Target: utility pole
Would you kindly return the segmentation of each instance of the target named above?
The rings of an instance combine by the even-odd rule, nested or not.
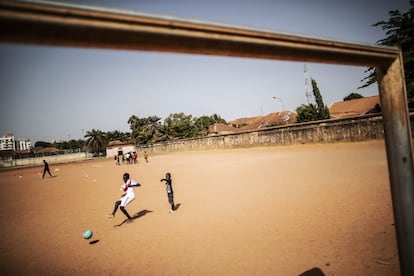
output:
[[[285,110],[283,100],[281,98],[274,96],[273,95],[273,99],[276,99],[280,101],[282,105],[282,111],[284,111]]]

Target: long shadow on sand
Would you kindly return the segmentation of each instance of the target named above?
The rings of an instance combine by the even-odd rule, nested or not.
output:
[[[136,219],[141,217],[147,214],[148,213],[154,212],[153,211],[145,209],[143,210],[142,210],[132,216],[133,219]]]
[[[142,210],[132,216],[132,220],[134,221],[134,220],[139,218],[147,214],[148,213],[154,212],[153,211],[145,209],[143,210]],[[122,225],[128,221],[128,219],[123,220],[120,224],[114,225],[114,227],[118,227]]]
[[[182,203],[179,203],[174,206],[174,211],[178,210],[180,208],[181,204]]]

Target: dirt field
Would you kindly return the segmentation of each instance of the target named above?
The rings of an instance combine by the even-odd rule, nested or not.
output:
[[[148,163],[140,159],[140,164],[116,166],[112,159],[60,165],[50,164],[54,178],[39,179],[40,168],[0,171],[0,183],[2,234],[0,238],[0,270],[2,275],[269,275],[297,275],[317,266],[327,275],[399,275],[399,269],[384,143],[380,141],[371,142],[269,147],[216,151],[179,153],[151,156]],[[114,219],[105,218],[120,195],[119,189],[124,171],[128,173],[143,186],[136,189],[136,199],[126,207],[136,218],[133,223],[119,225],[126,219],[119,210]],[[166,173],[171,171],[176,204],[180,205],[175,214],[170,214],[165,185],[159,181]],[[83,239],[82,232],[86,229],[94,230],[94,236],[89,240]]]

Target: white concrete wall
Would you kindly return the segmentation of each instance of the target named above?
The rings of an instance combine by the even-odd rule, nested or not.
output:
[[[79,152],[81,153],[76,153],[57,155],[46,156],[42,157],[28,158],[12,160],[0,160],[0,168],[14,167],[39,166],[43,165],[43,160],[46,160],[49,164],[60,163],[65,163],[84,160],[93,158],[91,153]]]
[[[114,158],[114,156],[118,155],[118,151],[121,150],[123,151],[123,154],[125,154],[128,152],[132,152],[137,151],[135,146],[133,145],[117,145],[119,146],[115,146],[107,147],[106,152],[107,159],[108,158]]]

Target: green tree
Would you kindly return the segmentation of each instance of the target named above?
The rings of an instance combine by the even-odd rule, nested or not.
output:
[[[329,111],[328,107],[324,104],[323,99],[316,82],[314,79],[311,79],[313,90],[314,97],[316,102],[316,105],[310,104],[306,105],[302,105],[296,109],[297,117],[297,122],[303,122],[314,121],[318,120],[329,119],[330,117]]]
[[[296,108],[297,117],[297,121],[298,123],[302,122],[306,122],[318,120],[316,116],[317,110],[316,106],[312,104],[304,105],[303,103],[302,105]]]
[[[145,118],[140,118],[135,115],[131,116],[128,121],[131,131],[131,137],[136,145],[142,145],[165,141],[176,138],[190,138],[208,134],[208,130],[209,126],[215,123],[226,123],[226,121],[218,115],[214,114],[210,116],[202,116],[199,118],[194,117],[191,115],[187,115],[181,112],[182,113],[176,113],[170,114],[161,124],[159,116],[152,116]]]
[[[313,92],[317,106],[317,116],[318,120],[329,119],[330,117],[329,111],[328,107],[324,104],[323,99],[316,82],[313,78],[311,81],[312,82]]]
[[[154,143],[158,141],[160,136],[161,136],[159,129],[160,129],[160,122],[161,118],[157,116],[151,116],[146,118],[146,124],[143,130],[143,135],[146,139],[146,143]]]
[[[134,131],[136,131],[137,128],[139,128],[140,122],[139,123],[140,119],[136,115],[132,115],[128,120],[127,123],[129,124],[131,131],[131,138],[133,138],[134,139],[136,135]]]
[[[197,129],[194,123],[193,124],[193,119],[192,115],[187,115],[181,112],[179,113],[175,113],[171,114],[164,120],[164,124],[166,128],[170,130],[173,137],[176,138],[189,138],[197,136]]]
[[[194,119],[194,124],[197,130],[199,136],[200,135],[207,135],[208,133],[208,129],[211,124],[214,124],[209,116],[202,116]]]
[[[37,141],[35,144],[35,147],[40,147],[47,148],[52,147],[52,144],[48,142],[41,141]]]
[[[125,132],[121,132],[121,131],[116,130],[114,131],[110,131],[106,132],[106,137],[108,141],[112,141],[117,140],[124,142],[126,142],[128,141],[130,137],[129,133]]]
[[[167,123],[164,120],[164,123],[160,124],[158,129],[157,136],[155,140],[157,142],[167,141],[174,138],[174,132],[171,125]]]
[[[346,101],[350,100],[363,98],[363,96],[361,94],[357,93],[352,93],[350,94],[342,99],[344,100],[342,101]]]
[[[107,140],[105,134],[105,133],[100,130],[96,129],[92,129],[92,130],[86,132],[84,138],[86,138],[86,145],[97,155],[104,152],[107,144]]]
[[[144,120],[140,118],[135,115],[132,115],[128,120],[128,124],[130,125],[131,133],[131,137],[133,141],[136,145],[138,145],[142,142],[140,138],[140,132],[144,125]]]
[[[156,116],[150,116],[146,118],[140,118],[134,115],[129,118],[128,123],[131,129],[131,136],[133,140],[136,145],[145,144],[150,144],[159,141],[159,139],[162,135],[160,132],[160,123],[159,120],[162,119]]]
[[[73,139],[69,141],[70,147],[70,148],[75,149],[82,149],[84,147],[85,143],[86,142],[81,139],[79,139],[77,140]]]
[[[54,147],[58,149],[65,150],[71,149],[74,150],[83,149],[86,142],[80,139],[76,140],[74,139],[70,139],[72,140],[59,142],[54,142],[52,145],[52,147]]]
[[[380,27],[386,32],[386,37],[378,41],[376,44],[388,46],[397,46],[401,48],[403,56],[404,68],[408,102],[414,105],[414,0],[410,0],[411,7],[406,13],[402,13],[398,10],[393,10],[388,13],[390,18],[386,21],[381,21],[374,24],[371,26]],[[365,72],[370,74],[362,80],[366,82],[358,88],[366,87],[376,82],[375,67],[369,67]]]
[[[194,118],[194,122],[196,129],[197,127],[198,135],[200,136],[207,135],[208,133],[209,126],[214,124],[217,123],[221,123],[225,124],[227,122],[226,121],[216,114],[214,114],[210,116],[203,116],[196,118]]]
[[[216,114],[214,114],[210,116],[211,119],[213,124],[216,123],[221,123],[225,124],[227,123],[226,120],[225,120],[220,116]]]

